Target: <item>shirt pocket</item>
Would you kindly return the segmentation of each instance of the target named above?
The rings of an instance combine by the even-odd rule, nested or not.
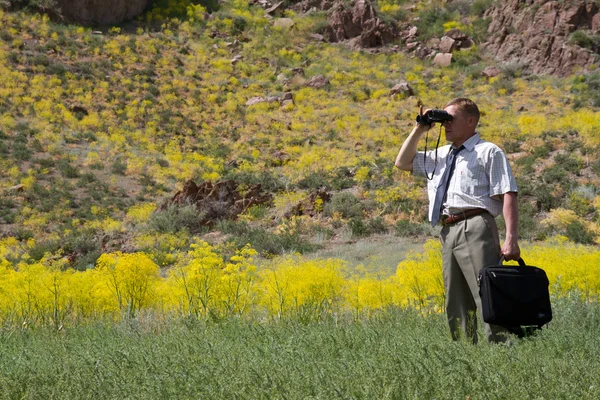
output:
[[[489,185],[488,180],[484,171],[479,168],[464,168],[460,170],[461,174],[460,186],[461,192],[469,196],[476,197],[481,197],[486,195],[489,191]]]
[[[472,173],[474,172],[468,168],[462,168],[458,171],[458,177],[460,180],[460,191],[465,194],[469,195],[473,195],[475,192],[475,186],[477,185],[476,174]]]

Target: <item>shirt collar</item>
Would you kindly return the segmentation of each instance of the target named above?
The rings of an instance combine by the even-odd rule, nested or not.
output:
[[[475,132],[475,134],[465,141],[462,145],[463,147],[469,151],[473,151],[475,147],[475,146],[481,139],[478,132]],[[454,148],[454,146],[451,147]]]

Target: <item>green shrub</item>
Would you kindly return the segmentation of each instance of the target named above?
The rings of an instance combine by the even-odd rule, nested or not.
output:
[[[349,192],[341,192],[333,195],[330,202],[325,206],[324,211],[327,216],[331,216],[337,212],[342,218],[353,218],[362,216],[363,206],[358,198]]]
[[[327,173],[323,172],[313,172],[299,180],[297,184],[298,188],[302,189],[311,190],[322,188],[330,188],[330,180]]]
[[[252,227],[246,222],[238,221],[225,220],[217,222],[217,229],[223,233],[231,235],[229,241],[234,243],[236,247],[240,248],[249,244],[262,255],[266,257],[270,257],[274,255],[280,255],[286,252],[294,252],[303,253],[316,250],[318,246],[311,244],[297,232],[285,231],[279,234],[269,232],[259,227]]]
[[[509,79],[510,78],[515,78],[520,77],[526,73],[528,67],[525,63],[517,61],[512,61],[514,62],[509,62],[502,64],[499,68],[502,72],[505,78]]]
[[[182,206],[179,206],[175,204],[170,204],[164,209],[155,211],[151,216],[148,223],[148,227],[152,230],[161,233],[174,233],[183,230],[187,230],[192,233],[198,233],[206,230],[205,226],[202,224],[203,216],[194,204],[186,204]]]
[[[575,212],[578,216],[584,217],[591,213],[595,212],[595,207],[593,203],[595,199],[599,192],[598,188],[592,185],[588,185],[584,186],[579,186],[569,194],[567,201],[567,207]]]
[[[571,240],[577,243],[588,244],[594,244],[594,236],[581,221],[574,221],[568,225],[565,232],[565,236]]]
[[[582,30],[575,30],[569,37],[569,42],[578,46],[597,52],[600,48],[600,36],[592,34],[589,34]]]
[[[502,144],[505,153],[509,154],[514,153],[516,153],[520,151],[521,143],[521,141],[513,139],[506,139]]]
[[[575,99],[573,103],[573,108],[577,109],[578,108],[590,105],[595,107],[600,106],[600,73],[585,74],[577,74],[573,79],[571,87],[571,93],[575,94]]]
[[[29,161],[32,156],[32,151],[28,146],[28,142],[27,133],[21,132],[15,136],[12,146],[12,155],[16,160],[23,161]]]
[[[538,182],[533,185],[531,193],[536,200],[538,210],[543,211],[549,211],[552,209],[560,207],[562,204],[562,199],[553,195],[554,190],[556,185],[548,183]]]
[[[554,160],[557,166],[565,170],[574,174],[579,175],[581,170],[585,167],[585,163],[581,159],[577,159],[568,153],[557,154]]]
[[[121,158],[118,158],[112,163],[111,168],[111,172],[118,175],[125,175],[125,173],[127,169],[127,163],[123,162]]]
[[[66,178],[75,179],[73,178],[78,178],[80,176],[80,172],[79,168],[73,165],[69,159],[63,158],[58,163],[58,168],[62,175]]]
[[[95,182],[97,179],[97,178],[93,173],[89,172],[81,175],[79,180],[79,184],[82,186]]]
[[[443,24],[447,22],[460,19],[459,13],[455,11],[453,13],[439,3],[432,3],[426,7],[426,8],[419,12],[419,19],[416,23],[419,31],[419,37],[424,40],[436,36],[441,37],[444,33],[445,30]]]
[[[36,160],[37,164],[42,168],[53,168],[56,164],[55,160],[49,157],[47,158],[40,158]]]
[[[76,270],[82,271],[88,269],[93,268],[97,260],[102,253],[101,248],[101,242],[95,231],[91,230],[74,230],[70,235],[63,239],[64,244],[63,249],[66,255],[71,255],[73,260],[70,266]]]
[[[60,240],[38,240],[40,241],[35,241],[33,246],[29,248],[28,253],[33,261],[38,261],[42,259],[44,255],[48,253],[52,254],[56,252],[60,249]]]
[[[555,164],[555,165],[549,167],[543,170],[541,176],[543,181],[548,184],[566,182],[570,180],[569,175],[565,169],[560,165]]]
[[[600,175],[600,157],[591,164],[591,168],[594,173],[598,175]]]
[[[407,220],[399,220],[394,227],[395,235],[399,237],[410,237],[417,236],[425,234],[427,230],[424,224],[414,224]]]
[[[486,11],[493,5],[494,1],[495,0],[476,0],[474,1],[468,1],[472,4],[470,4],[470,9],[469,14],[477,16],[482,17],[485,12]]]
[[[226,172],[223,178],[225,180],[232,180],[239,184],[251,186],[253,185],[260,184],[263,190],[271,192],[277,192],[286,188],[284,178],[275,174],[274,172],[269,170],[256,173],[234,170]]]
[[[506,95],[509,95],[515,92],[516,88],[514,82],[514,78],[506,75],[502,75],[499,79],[495,80],[492,84],[492,87],[498,91],[499,90],[504,90]]]

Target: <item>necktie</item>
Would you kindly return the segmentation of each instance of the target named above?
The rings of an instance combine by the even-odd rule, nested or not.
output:
[[[447,161],[447,166],[437,188],[436,195],[432,212],[431,225],[435,226],[439,220],[441,212],[441,208],[448,189],[448,184],[455,168],[456,155],[465,147],[461,145],[459,148],[452,150],[448,157]],[[448,167],[448,163],[450,164]]]

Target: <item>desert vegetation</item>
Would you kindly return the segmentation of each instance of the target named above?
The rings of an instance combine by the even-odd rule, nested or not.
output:
[[[165,385],[153,387],[140,373],[156,370],[190,396],[211,397],[280,397],[439,398],[474,395],[484,388],[496,398],[533,396],[509,361],[516,358],[531,373],[540,397],[597,398],[596,368],[586,363],[597,353],[600,238],[600,73],[567,76],[535,75],[523,64],[497,62],[480,49],[487,36],[487,22],[482,16],[493,1],[414,2],[382,0],[373,4],[384,24],[400,31],[413,23],[422,42],[456,29],[467,34],[474,44],[454,52],[452,64],[441,68],[429,58],[414,57],[403,38],[374,49],[324,41],[328,12],[284,10],[269,16],[263,7],[240,0],[206,3],[154,0],[144,15],[118,26],[91,28],[64,23],[48,10],[50,2],[0,2],[0,336],[6,345],[1,364],[3,397],[91,397],[101,392],[108,397],[169,397],[177,388]],[[525,262],[544,268],[550,277],[553,300],[559,309],[556,325],[520,343],[518,357],[507,348],[489,347],[463,363],[461,355],[478,351],[461,342],[450,348],[442,314],[444,299],[436,230],[428,225],[425,183],[393,168],[395,156],[412,127],[419,104],[438,108],[457,95],[472,97],[482,109],[481,136],[501,146],[510,158],[520,188],[520,234]],[[343,246],[389,238],[398,241],[397,259],[390,268],[360,257],[324,256]],[[48,382],[55,370],[43,348],[57,344],[64,354],[80,349],[65,363],[82,374],[60,377],[75,383],[59,395]],[[237,392],[255,380],[261,351],[272,356],[265,392]],[[188,379],[205,379],[205,372],[241,370],[238,381],[213,380],[209,386],[185,386]],[[571,43],[594,50],[596,37],[583,31],[570,36]],[[185,354],[190,365],[202,359],[207,371],[180,369],[173,354]],[[354,365],[360,358],[363,372],[350,368],[347,381],[331,372]],[[112,343],[102,356],[89,343],[98,340]],[[388,372],[377,379],[364,373],[377,364]],[[492,366],[503,365],[494,382],[483,372]],[[321,370],[322,382],[310,386],[304,380]],[[276,357],[287,351],[298,355],[293,364]],[[203,200],[186,197],[192,181]],[[560,378],[547,386],[539,384],[549,373]],[[328,357],[317,367],[315,349]],[[489,66],[498,68],[495,77],[481,73]],[[131,391],[138,379],[151,386]],[[223,188],[226,192],[202,192],[201,188]],[[306,344],[293,347],[291,336]],[[431,130],[430,146],[440,132]],[[411,354],[396,353],[407,344]],[[576,370],[583,386],[573,384]],[[151,352],[155,345],[171,353]],[[445,373],[455,378],[439,384]],[[398,84],[411,90],[392,90]]]
[[[379,49],[350,49],[342,44],[329,44],[313,36],[326,22],[323,13],[299,14],[288,9],[281,15],[293,19],[293,27],[279,27],[263,8],[242,1],[204,5],[181,2],[155,2],[146,14],[131,22],[102,31],[54,22],[49,16],[29,11],[1,11],[0,118],[2,252],[0,256],[7,273],[17,275],[34,266],[72,276],[99,273],[109,260],[144,260],[158,280],[186,264],[200,242],[221,256],[221,269],[239,252],[254,250],[258,261],[313,251],[373,235],[395,235],[424,241],[435,232],[426,223],[425,183],[395,169],[392,164],[401,142],[411,129],[418,102],[437,108],[453,96],[472,96],[482,107],[481,135],[504,148],[511,159],[520,187],[521,209],[520,235],[524,241],[564,240],[590,246],[598,245],[599,174],[598,149],[600,119],[595,103],[595,74],[563,78],[530,74],[521,64],[502,64],[496,77],[481,75],[482,67],[495,63],[474,46],[455,53],[455,62],[444,68],[401,52],[402,42]],[[459,28],[474,36],[484,2],[473,8],[422,3],[413,8],[401,3],[378,3],[378,11],[398,26],[416,15],[436,32]],[[168,200],[189,181],[211,188],[227,186],[242,203],[235,216],[223,199],[203,206],[185,199],[176,203]],[[399,82],[407,82],[412,94],[390,90]],[[261,199],[244,207],[249,192]],[[144,303],[126,306],[134,314]]]

